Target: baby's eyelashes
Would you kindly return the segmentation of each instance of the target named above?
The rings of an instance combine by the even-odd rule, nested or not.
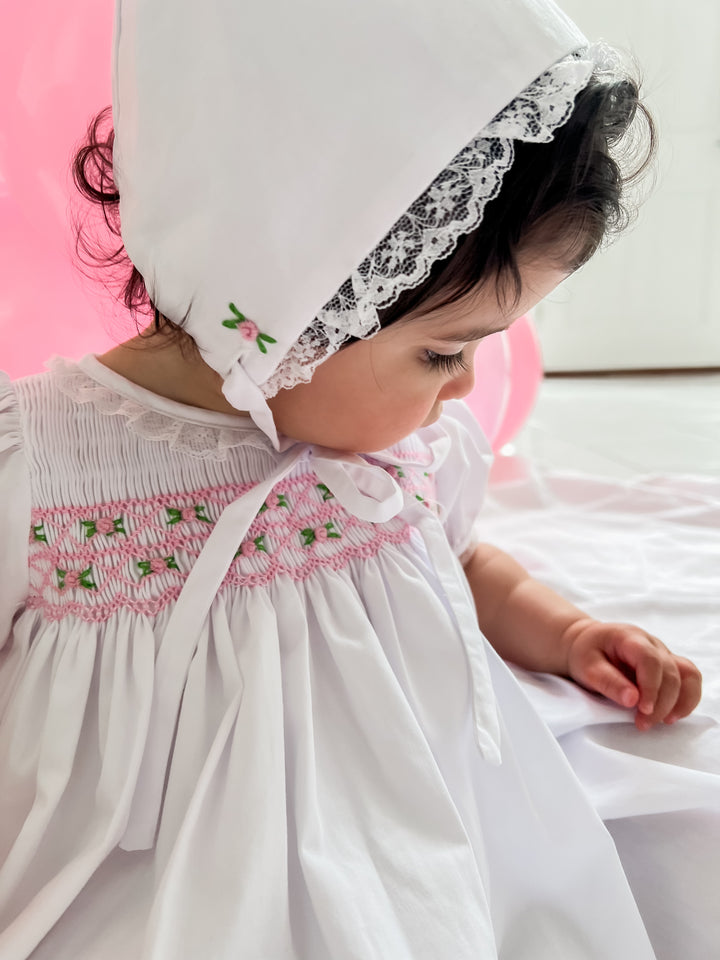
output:
[[[425,362],[434,370],[450,373],[461,371],[466,371],[470,368],[465,358],[464,349],[456,353],[450,354],[445,354],[430,350],[425,350]]]

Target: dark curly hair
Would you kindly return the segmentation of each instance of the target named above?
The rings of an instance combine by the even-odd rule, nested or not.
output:
[[[518,255],[546,256],[556,265],[572,272],[632,222],[638,210],[630,189],[639,184],[656,155],[656,130],[652,117],[639,98],[640,82],[629,77],[609,79],[596,74],[577,96],[571,116],[548,143],[514,142],[515,160],[505,176],[498,197],[488,203],[480,226],[460,239],[452,253],[434,264],[428,277],[416,287],[402,293],[396,302],[378,312],[383,328],[405,316],[448,305],[490,281],[495,281],[499,301],[516,306],[522,292]],[[81,194],[102,209],[102,231],[88,231],[86,218],[76,217],[76,252],[81,263],[89,267],[105,267],[104,282],[119,287],[120,297],[138,324],[137,314],[154,314],[154,326],[191,345],[190,337],[182,331],[182,325],[161,315],[151,302],[143,277],[130,261],[121,241],[118,191],[114,181],[112,163],[114,135],[110,106],[92,119],[85,140],[74,157],[73,178]]]

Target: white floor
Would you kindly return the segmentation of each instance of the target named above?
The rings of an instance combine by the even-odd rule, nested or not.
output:
[[[494,483],[521,478],[528,469],[572,471],[596,476],[626,479],[642,474],[693,474],[720,477],[720,373],[690,373],[677,375],[635,375],[564,378],[545,378],[536,405],[528,421],[513,442],[505,447],[497,460],[492,477]]]

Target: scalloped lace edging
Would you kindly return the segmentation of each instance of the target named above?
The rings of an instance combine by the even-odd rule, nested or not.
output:
[[[377,309],[391,305],[405,290],[414,288],[427,278],[434,263],[454,251],[460,237],[470,232],[481,222],[487,203],[499,193],[503,178],[515,158],[513,141],[547,142],[571,114],[576,96],[594,73],[612,75],[620,59],[613,49],[601,42],[569,55],[551,66],[495,117],[477,136],[464,148],[402,216],[317,315],[315,320],[298,338],[262,389],[266,397],[310,379],[318,365],[351,337],[367,338],[380,330]]]
[[[75,363],[60,357],[53,357],[47,364],[61,393],[76,403],[90,404],[103,416],[125,418],[127,430],[145,440],[167,443],[169,447],[178,453],[205,460],[226,461],[229,450],[242,446],[272,452],[270,441],[252,424],[239,424],[235,427],[198,423],[155,410],[94,380]]]

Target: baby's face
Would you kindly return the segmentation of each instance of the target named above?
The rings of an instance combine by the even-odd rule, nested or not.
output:
[[[467,395],[474,386],[473,359],[478,344],[483,337],[504,329],[543,299],[568,275],[555,265],[535,264],[520,268],[523,284],[522,298],[509,316],[498,305],[495,288],[489,285],[473,297],[418,318],[399,321],[367,340],[359,341],[334,354],[319,366],[311,381],[280,392],[268,401],[279,432],[294,439],[350,452],[372,452],[387,448],[420,427],[433,423],[441,414],[443,401]]]

